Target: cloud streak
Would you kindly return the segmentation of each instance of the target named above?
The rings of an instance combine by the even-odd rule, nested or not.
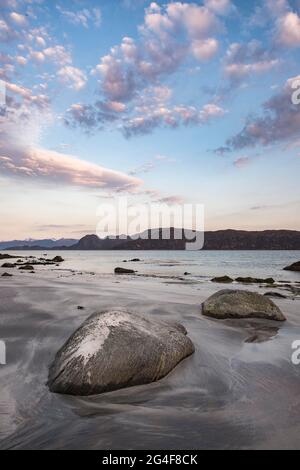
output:
[[[0,168],[2,173],[6,175],[33,178],[35,181],[48,182],[85,188],[100,189],[115,191],[126,191],[130,192],[140,186],[143,183],[138,179],[120,172],[114,171],[79,159],[73,156],[60,153],[40,148],[22,148],[11,146],[8,149],[6,145],[1,144],[0,151]]]
[[[131,192],[136,190],[142,185],[142,181],[138,178],[85,161],[70,155],[42,148],[39,144],[42,128],[42,123],[49,124],[52,118],[48,102],[40,95],[35,96],[29,89],[11,84],[6,84],[10,95],[7,101],[5,114],[0,117],[0,170],[2,174],[12,177],[19,177],[36,182],[67,185],[84,188],[101,189],[118,192],[123,191]]]

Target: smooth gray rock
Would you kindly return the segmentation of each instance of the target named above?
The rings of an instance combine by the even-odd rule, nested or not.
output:
[[[250,291],[234,290],[228,290],[230,289],[217,292],[204,302],[202,306],[202,311],[205,316],[207,316],[219,319],[236,318],[260,318],[278,321],[285,321],[286,319],[279,308],[267,297]]]
[[[121,310],[114,310],[94,314],[84,322],[82,326],[74,333],[57,354],[53,363],[50,367],[48,385],[51,392],[71,395],[88,396],[107,392],[127,387],[151,383],[164,377],[181,361],[193,353],[194,349],[192,341],[187,337],[185,327],[176,323],[163,321],[141,316]]]

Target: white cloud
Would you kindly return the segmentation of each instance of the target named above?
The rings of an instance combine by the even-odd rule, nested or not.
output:
[[[256,40],[253,40],[246,44],[234,43],[230,45],[226,53],[225,65],[224,66],[225,75],[234,82],[235,81],[239,84],[240,79],[250,76],[253,74],[264,73],[269,71],[279,65],[280,61],[271,54],[269,50],[264,48],[260,42]]]
[[[25,16],[21,14],[16,12],[13,12],[9,14],[10,18],[13,22],[14,23],[19,26],[23,26],[27,23],[26,18]]]
[[[66,10],[59,6],[57,6],[57,9],[66,20],[75,25],[79,25],[85,28],[89,28],[89,24],[93,24],[97,27],[100,27],[102,18],[101,10],[98,8],[94,8],[90,10],[85,8],[81,10],[74,11]]]
[[[261,61],[250,64],[230,64],[225,67],[225,71],[226,75],[232,78],[238,78],[248,76],[254,73],[263,73],[269,71],[279,64],[279,59],[273,59],[275,60]]]
[[[195,58],[199,60],[208,60],[215,56],[218,50],[219,45],[217,40],[213,38],[207,38],[209,39],[201,40],[197,40],[193,41],[191,46],[192,52]]]
[[[292,12],[288,12],[279,19],[278,21],[277,40],[283,45],[289,47],[300,47],[300,18],[296,13]]]
[[[222,15],[228,14],[233,7],[232,4],[230,0],[205,0],[205,6],[213,11],[217,14]]]
[[[46,58],[60,65],[72,64],[72,58],[70,53],[66,50],[64,46],[60,45],[49,47],[45,49],[42,52]]]
[[[58,77],[60,82],[66,84],[71,88],[72,88],[77,91],[81,90],[86,85],[87,79],[86,75],[79,69],[75,67],[71,66],[65,66],[58,71],[57,74]]]
[[[27,59],[24,57],[19,55],[19,56],[16,57],[16,61],[19,65],[24,66],[27,64]]]

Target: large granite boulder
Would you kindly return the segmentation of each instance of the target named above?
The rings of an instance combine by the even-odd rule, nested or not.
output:
[[[289,271],[300,272],[300,262],[297,262],[293,264],[284,268],[285,271]]]
[[[151,383],[164,377],[181,361],[194,352],[194,345],[186,335],[186,330],[182,325],[145,317],[124,311],[114,310],[94,314],[84,322],[82,326],[74,333],[57,354],[53,363],[50,368],[48,384],[51,392],[73,395],[88,396],[111,391],[127,387]]]
[[[228,290],[230,289],[217,292],[205,301],[202,306],[202,311],[205,316],[207,316],[219,319],[236,318],[260,318],[278,321],[284,321],[286,320],[280,309],[267,297],[253,292],[238,290]]]

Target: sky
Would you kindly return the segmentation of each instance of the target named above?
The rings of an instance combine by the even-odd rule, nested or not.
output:
[[[254,230],[275,229],[300,229],[300,188],[299,181],[300,159],[300,104],[291,102],[300,76],[300,0],[204,0],[198,1],[84,0],[0,0],[0,193],[1,239],[80,237],[96,231],[99,206],[126,196],[130,204],[167,204],[170,208],[180,204],[203,204],[205,212],[205,230],[232,229]]]

